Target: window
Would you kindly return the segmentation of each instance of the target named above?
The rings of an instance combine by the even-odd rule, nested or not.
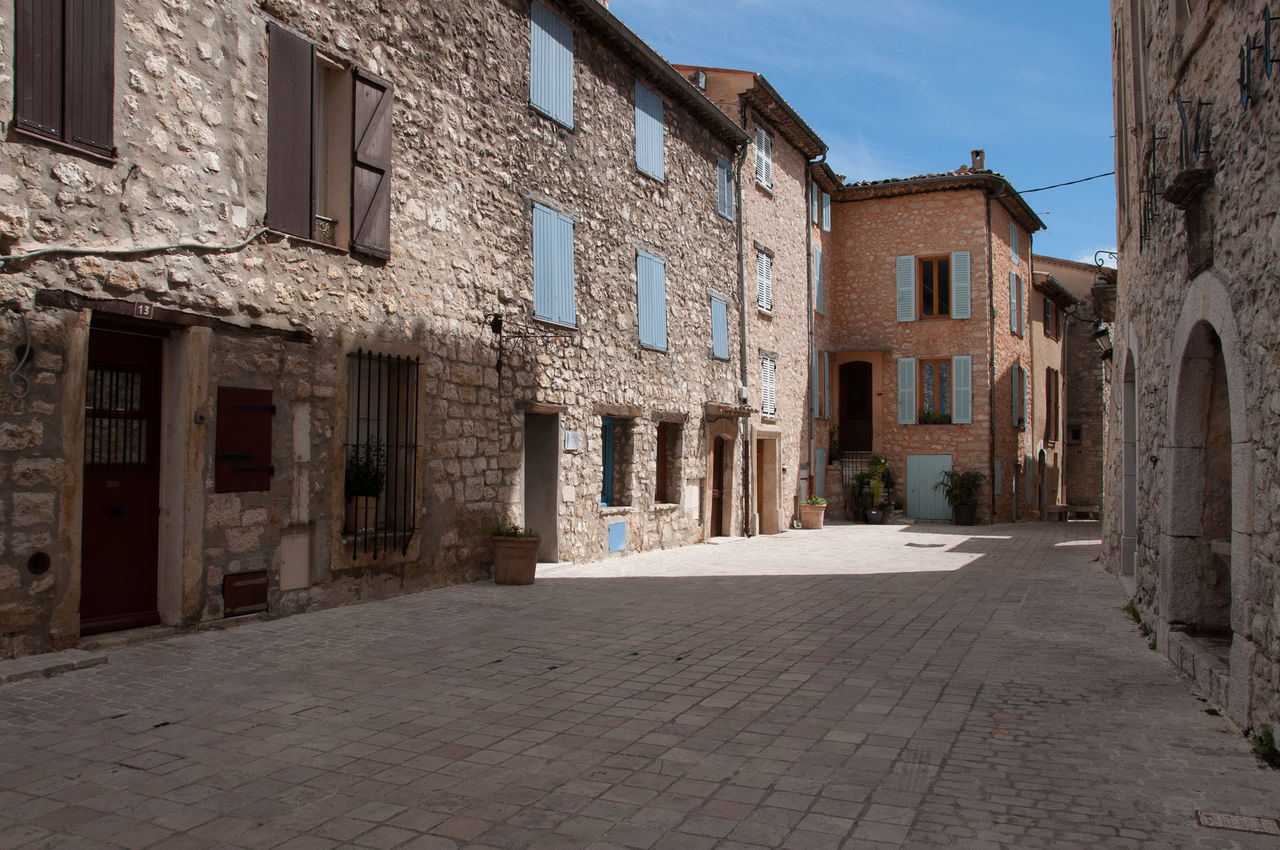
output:
[[[419,407],[419,360],[359,350],[348,360],[348,395],[345,452],[344,498],[346,503],[344,531],[355,536],[352,555],[372,553],[374,557],[398,544],[403,555],[415,530],[417,482],[417,419]]]
[[[573,127],[574,38],[572,27],[544,5],[533,0],[530,10],[531,47],[530,72],[531,105],[536,109],[569,128]]]
[[[667,336],[665,266],[664,261],[644,251],[637,251],[636,271],[637,279],[639,339],[642,346],[665,351],[667,347]]]
[[[811,183],[810,194],[811,222],[814,224],[818,224],[820,220],[820,191],[816,183]]]
[[[1059,438],[1060,388],[1059,371],[1047,367],[1045,375],[1045,385],[1046,389],[1045,400],[1046,416],[1044,437],[1045,443],[1056,442]]]
[[[680,471],[682,426],[677,422],[658,422],[657,427],[656,454],[655,503],[680,503]]]
[[[317,54],[313,44],[283,28],[270,23],[270,51],[268,75],[268,151],[267,224],[275,230],[383,259],[390,257],[390,210],[393,84],[357,68],[349,70]]]
[[[951,399],[952,385],[951,364],[949,359],[919,360],[920,388],[919,421],[923,423],[928,422],[949,422],[951,414]]]
[[[830,232],[831,228],[831,196],[824,191],[821,195],[821,227],[823,231]]]
[[[898,424],[972,424],[972,357],[958,355],[950,358],[932,359],[900,358],[898,362]]]
[[[823,251],[819,248],[815,248],[814,255],[815,306],[815,311],[821,314],[825,313],[823,270]]]
[[[918,318],[933,318],[948,316],[953,319],[969,319],[971,310],[970,253],[963,251],[944,256],[917,260],[913,255],[897,256],[895,268],[896,310],[898,322],[914,321]]]
[[[644,173],[658,180],[664,180],[664,134],[663,101],[661,97],[640,83],[635,84],[635,114],[636,160],[637,168]]]
[[[1062,318],[1062,310],[1049,298],[1045,296],[1044,301],[1043,332],[1045,336],[1057,341],[1060,337]]]
[[[762,416],[770,418],[776,417],[776,358],[768,355],[762,355],[761,363],[762,373],[762,395],[761,410]]]
[[[1010,326],[1011,332],[1019,337],[1023,336],[1024,331],[1023,318],[1023,306],[1022,277],[1011,271],[1009,276],[1010,292]]]
[[[727,302],[722,298],[711,296],[711,320],[712,356],[717,359],[729,361]]]
[[[760,185],[771,189],[773,185],[772,172],[772,136],[762,127],[757,124],[755,134],[755,163],[756,181]]]
[[[576,326],[573,219],[535,203],[533,209],[533,259],[534,317],[569,326]]]
[[[631,459],[633,455],[633,419],[604,416],[602,420],[601,430],[602,444],[602,480],[601,507],[626,506],[631,505]]]
[[[771,312],[773,308],[772,287],[772,254],[758,247],[757,252],[757,301],[759,309]]]
[[[115,16],[113,0],[19,0],[15,3],[13,76],[14,82],[14,124],[17,129],[104,157],[116,157],[113,141]]]
[[[736,192],[734,174],[730,165],[725,159],[717,158],[717,212],[723,217],[731,221],[735,219]]]
[[[1012,262],[1016,265],[1020,262],[1019,239],[1019,234],[1016,222],[1011,222],[1010,227],[1010,236],[1011,258]]]

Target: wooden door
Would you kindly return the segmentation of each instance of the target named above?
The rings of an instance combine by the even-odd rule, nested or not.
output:
[[[942,471],[952,469],[952,455],[907,455],[906,509],[908,517],[919,519],[951,519],[951,508],[943,494],[934,487]]]
[[[839,438],[842,451],[872,451],[874,442],[873,409],[872,364],[863,360],[841,364],[839,371],[840,390],[839,415]]]
[[[160,622],[157,608],[159,491],[160,405],[162,343],[159,338],[96,329],[91,332],[85,406],[85,433],[82,561],[80,614],[82,635],[150,625]]]

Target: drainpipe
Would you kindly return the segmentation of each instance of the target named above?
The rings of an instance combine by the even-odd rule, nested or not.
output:
[[[817,478],[814,424],[814,411],[818,402],[815,377],[819,362],[814,355],[814,345],[815,341],[813,251],[812,238],[813,224],[811,215],[816,194],[816,186],[813,178],[815,166],[824,162],[826,158],[826,150],[816,159],[808,161],[806,171],[806,201],[804,213],[806,240],[807,310],[807,342],[806,359],[813,357],[808,374],[808,403],[806,412],[809,471],[808,496],[815,495],[815,483]]]
[[[988,278],[988,305],[989,319],[988,323],[989,349],[988,381],[989,389],[989,441],[988,476],[992,482],[989,499],[991,522],[996,520],[995,476],[996,442],[995,378],[994,341],[996,321],[996,314],[994,298],[993,238],[991,221],[992,217],[991,209],[992,195],[988,189],[984,193],[986,204],[986,228],[988,237],[987,256]],[[1013,495],[1015,512],[1016,510],[1016,491]]]
[[[740,305],[740,402],[749,403],[748,341],[747,336],[747,293],[745,273],[745,240],[742,172],[751,142],[747,141],[740,149],[735,166],[735,195],[738,247],[738,274]],[[742,418],[743,444],[743,537],[751,537],[751,465],[752,429],[750,415]],[[748,128],[746,104],[740,101],[741,122],[744,132]]]

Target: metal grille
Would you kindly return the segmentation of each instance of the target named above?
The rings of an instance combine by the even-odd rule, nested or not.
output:
[[[420,360],[359,350],[350,356],[347,439],[344,444],[346,468],[346,531],[354,536],[352,555],[371,554],[376,559],[380,553],[398,545],[404,555],[415,530],[417,481],[417,435]]]
[[[139,371],[90,369],[86,388],[85,463],[93,465],[143,465],[149,463],[147,421],[143,408],[143,374]]]
[[[855,484],[857,475],[870,472],[872,455],[871,451],[843,451],[841,457],[842,481],[845,487],[851,487]]]

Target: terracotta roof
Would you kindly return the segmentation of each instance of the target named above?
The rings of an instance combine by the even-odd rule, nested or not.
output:
[[[821,156],[827,152],[827,146],[817,134],[781,96],[761,74],[753,74],[753,85],[743,93],[742,98],[767,120],[795,147],[809,159],[814,159]]]
[[[981,190],[998,200],[1027,231],[1033,233],[1047,227],[1003,175],[990,170],[976,170],[965,165],[954,171],[880,180],[848,183],[836,194],[835,201],[858,201],[879,198],[895,197],[939,191],[970,190]]]

